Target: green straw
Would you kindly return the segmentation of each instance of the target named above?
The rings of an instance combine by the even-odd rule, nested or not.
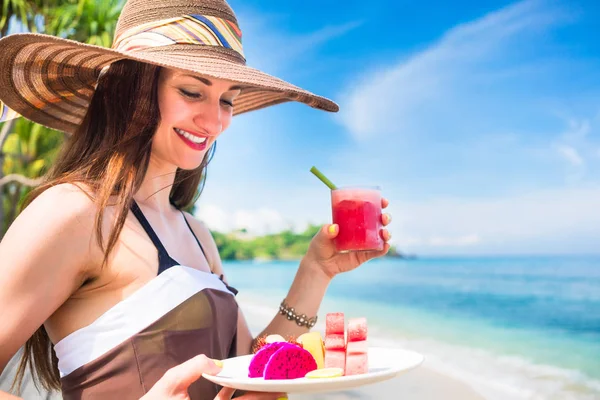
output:
[[[314,166],[309,170],[316,176],[326,185],[332,190],[334,190],[338,188],[327,178]]]

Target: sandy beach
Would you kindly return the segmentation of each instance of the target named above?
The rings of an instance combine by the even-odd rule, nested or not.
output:
[[[347,391],[318,394],[290,395],[289,398],[295,400],[339,400],[388,399],[392,400],[399,399],[424,400],[448,399],[469,400],[484,399],[466,384],[460,381],[435,372],[424,364],[418,368],[394,379],[380,383],[364,386],[363,388]]]

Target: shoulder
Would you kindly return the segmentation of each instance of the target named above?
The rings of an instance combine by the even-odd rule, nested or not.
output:
[[[41,277],[43,266],[54,266],[48,270],[60,271],[65,280],[80,274],[87,274],[94,264],[97,248],[94,233],[94,225],[96,208],[92,200],[81,189],[69,184],[61,184],[47,189],[35,198],[18,216],[10,226],[0,244],[0,252],[3,260],[7,259],[14,268],[20,268],[23,273],[28,271]]]
[[[44,227],[51,230],[61,230],[68,228],[76,232],[90,229],[97,211],[97,208],[91,197],[84,189],[73,184],[60,184],[49,188],[43,192],[30,203],[22,212],[19,217],[28,222],[34,222],[40,227]]]
[[[102,251],[98,243],[95,226],[98,213],[98,208],[87,187],[66,183],[48,188],[33,200],[19,215],[11,226],[18,237],[26,238],[30,243],[32,247],[44,246],[56,252],[63,252],[67,251],[70,258],[76,259],[90,266],[95,265],[102,255]],[[106,213],[102,222],[103,231],[109,228],[108,221],[111,217]]]

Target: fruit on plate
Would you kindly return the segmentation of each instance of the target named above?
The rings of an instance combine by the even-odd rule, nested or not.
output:
[[[248,377],[251,378],[263,377],[265,367],[271,356],[278,350],[283,346],[287,344],[286,342],[274,342],[276,343],[267,344],[262,347],[252,358],[249,365],[249,372]]]
[[[307,373],[304,377],[312,379],[317,378],[332,378],[339,377],[343,376],[344,371],[340,368],[324,368],[320,369],[317,369]]]
[[[326,330],[324,346],[325,347],[324,368],[340,368],[344,372],[346,355],[345,348],[345,318],[344,313],[339,312],[335,313],[328,313],[326,316]]]
[[[302,378],[308,373],[317,369],[317,364],[311,353],[301,347],[291,344],[282,346],[272,354],[264,369],[264,380],[281,379],[291,379]]]
[[[349,319],[346,328],[344,312],[326,314],[325,336],[324,341],[318,331],[314,331],[303,334],[296,338],[291,337],[286,340],[283,336],[276,334],[261,337],[257,339],[257,345],[252,349],[255,353],[250,362],[248,373],[249,378],[279,379],[314,378],[330,378],[340,376],[347,376],[368,373],[368,365],[367,320],[363,317]]]
[[[367,323],[366,318],[362,317],[360,318],[353,318],[348,320],[345,367],[345,375],[347,376],[368,373],[368,356],[367,333]]]
[[[321,335],[318,331],[313,331],[300,335],[295,341],[302,346],[305,350],[309,351],[314,358],[317,364],[317,368],[321,369],[324,368],[324,352],[323,341]]]

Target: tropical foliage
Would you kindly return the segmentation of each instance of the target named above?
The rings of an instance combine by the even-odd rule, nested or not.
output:
[[[110,48],[120,11],[124,4],[124,0],[3,0],[0,10],[0,33],[3,37],[9,32],[20,31],[39,32]],[[0,214],[0,239],[18,213],[21,202],[32,186],[36,185],[57,152],[64,138],[63,134],[21,118],[0,124]]]
[[[218,247],[221,258],[225,260],[270,259],[275,259],[282,260],[299,258],[307,252],[310,241],[318,231],[320,226],[311,225],[303,233],[295,233],[289,229],[276,234],[254,237],[248,237],[244,230],[239,231],[228,234],[213,232],[213,236]]]
[[[53,161],[63,140],[63,133],[49,129],[20,117],[14,124],[14,129],[6,138],[2,151],[4,158],[4,162],[2,166],[2,174],[5,180],[11,181],[1,188],[5,220],[2,232],[6,230],[18,213],[18,207],[32,186],[36,185],[39,179],[47,170]]]
[[[321,227],[318,225],[310,225],[306,230],[300,233],[296,233],[290,230],[286,230],[275,234],[254,237],[248,236],[245,230],[241,230],[227,234],[216,232],[212,233],[218,248],[220,256],[224,260],[249,260],[253,259],[270,260],[286,260],[299,259],[306,254],[311,240]],[[392,247],[388,253],[388,257],[405,257]]]

